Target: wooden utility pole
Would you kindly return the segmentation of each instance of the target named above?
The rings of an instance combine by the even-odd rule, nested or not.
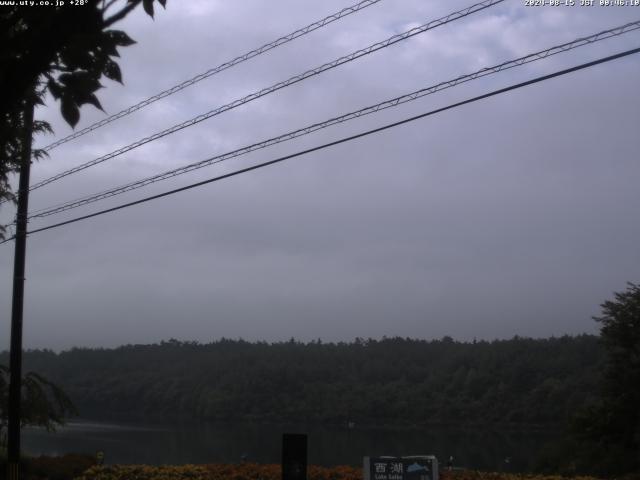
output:
[[[22,343],[24,290],[28,204],[33,126],[34,102],[32,97],[36,93],[30,92],[24,108],[23,119],[22,150],[19,180],[16,223],[12,308],[11,327],[10,360],[10,375],[8,417],[8,480],[19,480],[20,444],[20,435],[22,364]]]

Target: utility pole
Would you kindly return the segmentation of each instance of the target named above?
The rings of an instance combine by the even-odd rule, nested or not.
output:
[[[20,446],[21,389],[22,375],[22,338],[26,245],[29,185],[32,144],[34,105],[35,90],[31,89],[25,104],[23,116],[22,151],[19,180],[16,223],[12,308],[11,327],[10,360],[10,375],[8,417],[8,480],[19,480]]]

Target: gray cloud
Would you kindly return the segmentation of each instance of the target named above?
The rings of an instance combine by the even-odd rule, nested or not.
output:
[[[545,336],[596,331],[591,316],[598,313],[599,304],[630,281],[638,281],[640,206],[637,126],[640,100],[636,92],[640,71],[636,57],[632,57],[457,109],[386,132],[168,198],[29,237],[25,323],[25,346],[57,348],[151,342],[172,337],[205,341],[222,336],[272,340],[291,338],[336,340],[393,335],[418,337],[501,338],[517,335]],[[506,4],[420,36],[227,113],[33,193],[31,207],[37,209],[182,165],[497,63],[629,21],[638,8],[525,7],[521,1]],[[191,2],[169,2],[153,23],[139,11],[122,25],[139,43],[122,53],[125,87],[110,83],[99,95],[109,114],[344,6],[345,2]],[[224,73],[53,151],[51,158],[34,167],[34,182],[370,43],[466,6],[468,2],[384,2]],[[444,91],[409,104],[107,201],[104,207],[189,183],[416,114],[525,79],[636,46],[639,33],[635,33]],[[8,347],[11,286],[12,248],[5,244],[0,252],[1,335]],[[69,133],[53,103],[37,113],[52,122],[59,137]],[[102,203],[31,224],[34,228],[101,208]],[[84,109],[82,125],[104,118],[102,112]],[[3,206],[2,219],[11,219],[12,212]]]

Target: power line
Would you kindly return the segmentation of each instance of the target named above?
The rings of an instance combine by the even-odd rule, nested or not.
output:
[[[12,237],[8,237],[1,241],[0,240],[0,245],[1,245],[15,239],[16,238],[15,235],[10,236]]]
[[[191,164],[168,171],[95,194],[34,212],[29,218],[41,218],[89,204],[149,185],[161,181],[261,149],[306,135],[325,128],[406,103],[454,86],[505,70],[547,58],[553,55],[564,52],[636,30],[640,28],[640,20],[606,30],[512,60],[506,61],[499,64],[481,69],[473,73],[460,76],[453,79],[388,100],[318,123],[313,124],[287,133]]]
[[[583,64],[542,76],[503,88],[418,115],[396,122],[350,136],[318,146],[291,154],[266,162],[215,177],[179,188],[107,209],[44,227],[29,231],[28,234],[37,233],[66,225],[157,199],[194,188],[252,171],[310,153],[386,130],[439,113],[497,95],[574,72],[640,52],[639,47]]]
[[[466,8],[452,13],[446,16],[423,25],[393,36],[347,55],[289,78],[220,107],[142,139],[81,165],[75,167],[32,185],[30,191],[34,190],[65,177],[113,158],[143,145],[161,138],[257,99],[281,89],[287,87],[354,60],[419,34],[462,18],[500,3],[505,0],[486,0]]]
[[[163,91],[121,111],[69,135],[46,146],[44,150],[49,151],[59,146],[130,114],[166,97],[178,92],[214,75],[273,49],[321,28],[349,15],[357,12],[381,1],[382,0],[364,0],[341,10],[324,18],[248,52],[208,70],[192,78]]]
[[[100,211],[55,224],[29,231],[28,234],[37,233],[122,209],[191,189],[274,164],[290,159],[376,133],[429,116],[448,110],[530,85],[621,58],[640,52],[640,47],[623,52],[559,71],[500,89],[415,116],[354,135],[278,158],[270,161],[242,169],[183,187]],[[13,237],[0,242],[0,244],[9,242]]]

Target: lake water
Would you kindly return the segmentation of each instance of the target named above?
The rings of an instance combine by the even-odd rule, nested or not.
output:
[[[441,427],[426,429],[361,428],[322,427],[293,425],[289,426],[192,424],[179,423],[165,424],[80,421],[71,423],[54,433],[32,428],[23,430],[22,447],[25,452],[32,454],[60,455],[66,453],[86,453],[94,455],[98,451],[105,452],[105,463],[183,464],[188,463],[238,463],[244,455],[249,462],[268,463],[280,463],[282,433],[306,433],[308,437],[309,464],[329,466],[342,464],[360,466],[363,456],[435,454],[442,465],[450,455],[454,456],[454,466],[484,470],[521,472],[531,470],[545,444],[558,438],[556,433],[532,431],[498,431],[481,428],[467,429]]]

